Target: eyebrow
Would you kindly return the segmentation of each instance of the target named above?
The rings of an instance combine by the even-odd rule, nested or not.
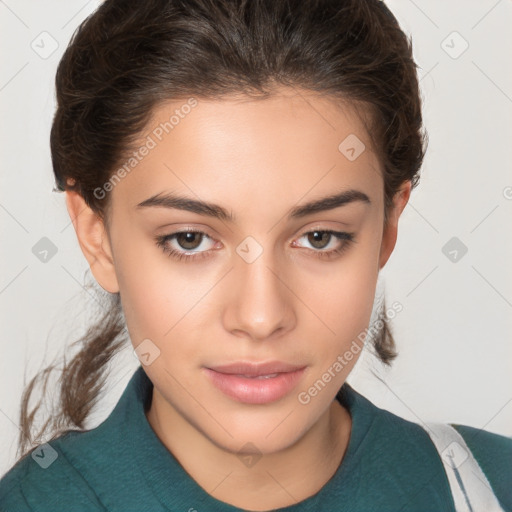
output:
[[[223,221],[234,222],[235,218],[233,214],[221,206],[216,204],[198,200],[170,193],[163,194],[159,193],[137,204],[136,209],[152,207],[159,207],[189,211],[201,215],[212,217]],[[293,208],[288,215],[289,219],[303,218],[314,213],[331,210],[355,202],[361,202],[367,204],[371,204],[371,199],[363,192],[358,190],[350,189],[337,194],[328,196]]]

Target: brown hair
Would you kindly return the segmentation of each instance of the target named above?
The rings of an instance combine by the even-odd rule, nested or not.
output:
[[[57,106],[50,137],[53,168],[58,191],[76,190],[108,227],[109,194],[102,198],[93,192],[109,180],[116,168],[134,148],[135,143],[160,102],[190,96],[216,99],[233,93],[266,98],[276,85],[299,87],[363,107],[371,122],[369,130],[383,169],[386,223],[394,194],[407,179],[416,187],[428,137],[422,126],[421,102],[411,39],[404,34],[395,18],[381,0],[145,0],[106,0],[76,30],[59,64],[56,75]],[[34,377],[24,391],[20,416],[20,453],[30,441],[34,445],[46,430],[53,434],[49,441],[70,430],[84,429],[84,424],[104,384],[106,365],[128,338],[125,327],[119,292],[106,297],[106,313],[76,343],[81,348],[69,363],[65,362],[60,379],[60,408],[33,439],[31,432],[38,405],[29,413],[28,403],[37,378],[48,377],[51,366]],[[389,364],[396,355],[394,339],[384,318],[384,326],[373,341],[373,349],[382,362]]]

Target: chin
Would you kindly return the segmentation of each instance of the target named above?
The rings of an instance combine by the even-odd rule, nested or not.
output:
[[[307,418],[299,418],[295,412],[290,413],[293,409],[288,407],[283,409],[282,414],[271,413],[267,418],[258,419],[255,414],[249,419],[247,412],[240,414],[239,422],[234,418],[230,419],[227,415],[223,415],[224,420],[222,424],[224,428],[214,428],[212,422],[208,423],[208,428],[202,433],[220,448],[238,455],[241,451],[263,455],[274,453],[285,450],[300,440],[310,427]]]

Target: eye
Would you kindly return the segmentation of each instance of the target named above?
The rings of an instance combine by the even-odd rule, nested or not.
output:
[[[157,246],[158,246],[168,255],[178,260],[187,260],[203,258],[209,255],[210,250],[198,250],[202,246],[205,239],[211,239],[206,233],[198,231],[189,230],[185,230],[166,235],[156,237]],[[174,242],[174,246],[170,242]],[[182,252],[184,251],[191,251],[189,252]]]
[[[205,233],[200,231],[188,230],[184,230],[170,234],[159,236],[155,238],[157,246],[161,248],[165,254],[179,261],[183,260],[187,261],[200,259],[209,257],[212,249],[201,250],[205,240],[213,240]],[[355,243],[354,233],[341,232],[317,229],[303,234],[298,240],[306,237],[308,242],[313,246],[313,249],[308,249],[313,255],[322,258],[332,258],[342,253],[349,248],[350,244]],[[293,242],[292,247],[302,247]],[[328,246],[333,246],[333,249],[325,250]]]
[[[355,238],[354,233],[341,232],[330,230],[315,229],[304,234],[299,238],[299,240],[306,237],[308,242],[315,248],[312,251],[315,255],[321,258],[332,258],[339,255],[348,249],[351,244],[355,243]],[[328,250],[316,250],[319,249],[325,249],[330,246],[335,247]],[[294,246],[297,246],[294,241]]]

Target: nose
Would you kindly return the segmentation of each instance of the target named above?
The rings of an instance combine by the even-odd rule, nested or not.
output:
[[[276,263],[269,252],[264,251],[254,262],[248,263],[241,258],[235,262],[235,267],[230,274],[230,281],[229,285],[230,293],[224,314],[224,326],[227,331],[239,337],[243,337],[256,341],[262,341],[281,336],[295,327],[296,319],[293,304],[293,295],[286,282],[286,274],[276,266]]]

